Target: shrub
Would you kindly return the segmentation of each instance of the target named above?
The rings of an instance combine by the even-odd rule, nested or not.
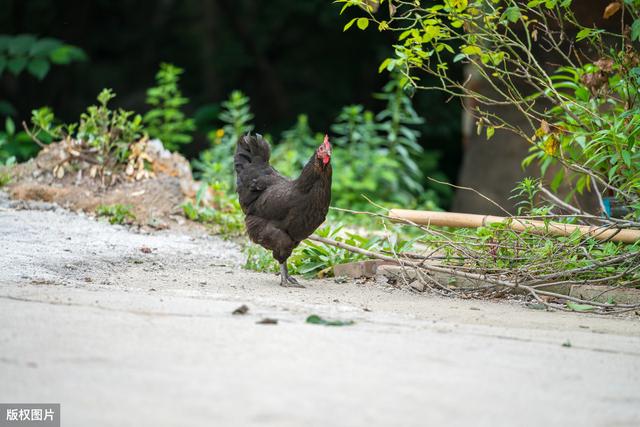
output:
[[[637,42],[640,38],[640,4],[636,1],[612,2],[604,12],[606,19],[620,19],[619,32],[585,26],[574,16],[571,0],[493,1],[443,0],[434,4],[401,2],[386,8],[376,8],[367,0],[337,0],[345,5],[342,10],[355,6],[362,7],[366,16],[353,19],[344,26],[346,30],[356,22],[361,30],[374,21],[379,30],[397,32],[394,57],[385,59],[378,70],[402,73],[401,86],[407,89],[437,89],[457,97],[474,99],[469,111],[477,117],[478,132],[485,130],[488,139],[499,129],[510,130],[532,144],[533,154],[525,160],[525,165],[538,158],[543,174],[553,162],[562,165],[550,183],[555,190],[563,180],[578,192],[593,191],[599,197],[610,195],[620,204],[633,207],[635,219],[640,216],[640,156],[637,141],[640,128],[637,100],[640,72],[640,57]],[[487,83],[492,92],[479,92],[476,85],[456,80],[448,74],[450,62],[468,63],[475,77]],[[493,107],[510,105],[523,115],[525,125],[506,121]],[[533,54],[534,44],[558,58],[551,70]],[[431,76],[438,83],[428,87],[420,85],[421,74]],[[625,16],[631,17],[631,27],[625,27]]]
[[[182,145],[189,143],[192,139],[190,133],[195,130],[194,120],[185,116],[181,108],[190,101],[183,96],[178,86],[179,80],[183,70],[171,64],[163,63],[156,75],[156,86],[148,88],[146,103],[152,107],[143,117],[146,132],[152,138],[161,139],[165,148],[175,151]]]

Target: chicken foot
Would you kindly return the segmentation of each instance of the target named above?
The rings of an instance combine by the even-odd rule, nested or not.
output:
[[[299,283],[297,279],[289,275],[287,266],[286,262],[280,264],[280,269],[281,281],[280,285],[284,287],[291,287],[304,288],[306,287]]]

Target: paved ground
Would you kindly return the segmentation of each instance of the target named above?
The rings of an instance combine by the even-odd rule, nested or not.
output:
[[[218,239],[169,234],[142,235],[58,210],[16,210],[0,196],[0,402],[61,402],[64,426],[352,426],[527,425],[640,426],[640,321],[629,318],[609,318],[532,310],[514,304],[446,299],[386,288],[382,285],[307,281],[307,290],[282,289],[273,275],[243,272],[238,266],[242,258],[234,245]],[[326,327],[304,323],[309,314],[357,321],[353,327]],[[243,303],[251,308],[246,316],[231,316],[231,311]],[[278,319],[278,325],[256,324],[265,317]]]

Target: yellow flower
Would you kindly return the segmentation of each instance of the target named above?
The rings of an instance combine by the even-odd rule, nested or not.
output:
[[[551,156],[555,155],[558,151],[559,146],[559,142],[557,138],[553,135],[551,135],[545,140],[544,145],[544,150],[546,154]]]

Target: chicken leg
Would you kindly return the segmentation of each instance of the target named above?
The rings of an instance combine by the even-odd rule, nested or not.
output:
[[[306,288],[301,284],[293,277],[289,275],[287,266],[285,261],[284,263],[280,263],[280,267],[281,281],[280,285],[284,287],[289,287]]]

